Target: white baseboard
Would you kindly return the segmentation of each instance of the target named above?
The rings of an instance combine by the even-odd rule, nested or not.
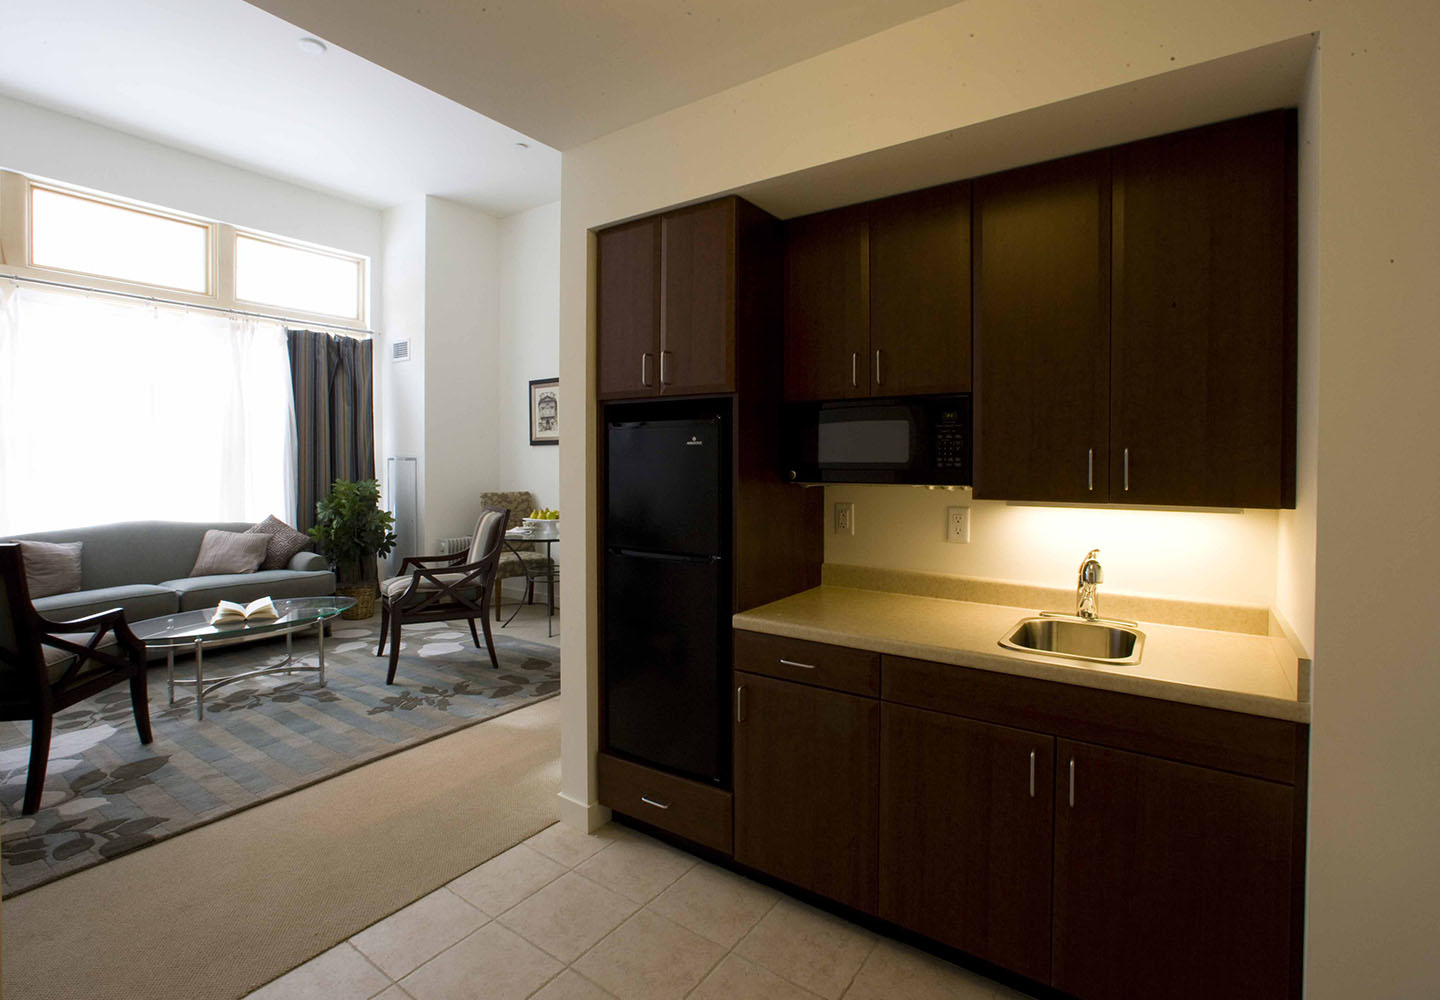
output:
[[[583,803],[560,792],[557,796],[557,819],[580,832],[591,833],[605,825],[611,819],[611,810],[597,802]]]

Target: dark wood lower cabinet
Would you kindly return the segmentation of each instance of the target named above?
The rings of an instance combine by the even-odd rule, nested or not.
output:
[[[1041,982],[1049,980],[1051,952],[1051,887],[1054,739],[1048,736],[886,703],[882,714],[880,834],[880,915],[887,920]]]
[[[1296,807],[1293,787],[1062,739],[1056,756],[1053,965],[1053,985],[1083,1000],[1213,1000],[1220,997],[1277,1000],[1291,996],[1292,810]]]
[[[737,697],[734,750],[734,840],[736,861],[866,913],[877,912],[877,803],[879,783],[880,704],[877,700],[737,671],[734,675]]]

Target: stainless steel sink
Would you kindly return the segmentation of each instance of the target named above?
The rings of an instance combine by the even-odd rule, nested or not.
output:
[[[1004,648],[1024,652],[1047,654],[1110,664],[1129,665],[1139,663],[1144,642],[1144,634],[1130,623],[1055,615],[1045,615],[1021,619],[999,643]]]

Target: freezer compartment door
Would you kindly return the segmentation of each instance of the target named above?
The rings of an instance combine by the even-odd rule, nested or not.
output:
[[[606,546],[616,548],[702,555],[722,555],[727,542],[724,529],[729,500],[727,471],[729,459],[724,420],[718,416],[706,419],[613,422],[608,425],[606,495]]]
[[[670,557],[610,551],[606,558],[605,627],[605,666],[606,742],[609,750],[676,773],[728,787],[730,767],[728,712],[728,643],[728,597],[728,567],[721,560]]]

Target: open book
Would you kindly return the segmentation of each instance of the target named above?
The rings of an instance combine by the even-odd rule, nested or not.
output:
[[[279,614],[271,598],[267,596],[251,602],[247,605],[229,601],[220,600],[215,614],[211,620],[211,624],[223,624],[259,620],[277,619]]]

